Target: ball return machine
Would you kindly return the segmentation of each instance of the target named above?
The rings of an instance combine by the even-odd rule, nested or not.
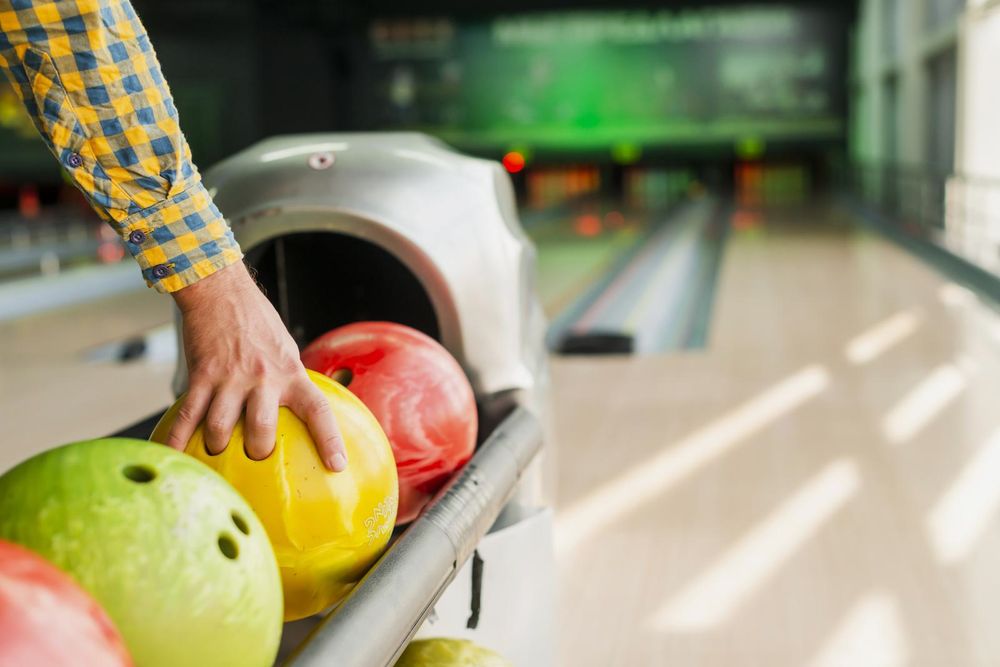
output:
[[[545,322],[534,292],[534,248],[521,229],[510,179],[498,164],[461,155],[425,135],[402,133],[304,135],[273,138],[250,147],[209,170],[204,180],[230,223],[261,286],[300,346],[336,326],[359,320],[392,320],[418,329],[441,342],[461,364],[474,387],[479,415],[478,447],[473,459],[451,479],[418,519],[396,535],[389,548],[347,598],[323,617],[286,624],[279,663],[297,666],[380,667],[392,665],[414,636],[467,638],[495,650],[520,667],[554,665],[554,569],[551,542],[551,513],[546,504],[552,443],[547,426],[548,380],[544,340]],[[119,436],[148,437],[159,414],[120,432]],[[186,363],[180,356],[173,386],[178,395],[187,388]]]

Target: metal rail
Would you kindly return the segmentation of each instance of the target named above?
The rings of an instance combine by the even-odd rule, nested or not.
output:
[[[1000,180],[897,166],[860,163],[852,165],[843,172],[844,183],[852,193],[866,204],[879,210],[894,232],[931,244],[969,263],[996,278],[1000,278],[1000,213],[996,204],[1000,199]]]
[[[394,663],[447,586],[489,529],[512,494],[519,478],[541,448],[543,431],[537,417],[519,406],[491,434],[463,470],[439,493],[421,518],[411,525],[359,583],[344,601],[321,622],[286,661],[285,666],[388,667]]]

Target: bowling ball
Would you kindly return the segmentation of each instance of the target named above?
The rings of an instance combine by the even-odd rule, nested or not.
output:
[[[400,497],[398,519],[401,524],[412,521],[435,493],[473,454],[478,423],[473,391],[459,364],[441,345],[421,332],[399,324],[384,322],[359,322],[335,329],[321,336],[305,348],[301,358],[306,367],[341,381],[368,406],[384,429],[393,448],[399,477]]]
[[[468,640],[435,638],[412,641],[396,663],[394,667],[513,667],[511,663],[491,650],[479,646]]]
[[[122,639],[106,614],[95,601],[68,576],[36,554],[19,546],[0,540],[0,667],[22,667],[30,665],[86,665],[94,667],[124,667],[132,664]]]
[[[250,460],[243,447],[243,419],[237,425],[225,450],[216,456],[207,453],[202,426],[198,427],[184,451],[221,473],[244,497],[260,518],[274,547],[283,582],[286,620],[295,620],[317,613],[342,599],[384,551],[394,525],[398,495],[397,479],[391,449],[381,428],[366,407],[346,389],[322,375],[310,373],[311,379],[323,390],[332,408],[346,446],[348,462],[347,470],[332,474],[322,464],[306,425],[285,407],[279,411],[275,449],[269,457],[261,461]],[[180,400],[164,416],[152,434],[152,440],[164,441],[180,407]]]
[[[245,501],[222,477],[192,458],[168,448],[139,440],[105,439],[70,444],[35,456],[0,476],[0,538],[27,546],[72,576],[103,607],[118,628],[136,664],[146,667],[176,667],[180,665],[271,666],[276,655],[282,627],[282,606],[280,581],[274,555],[261,524]],[[70,664],[90,664],[80,659]]]

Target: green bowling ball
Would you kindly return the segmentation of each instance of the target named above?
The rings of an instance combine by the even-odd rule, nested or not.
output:
[[[435,638],[416,640],[410,643],[395,665],[395,667],[513,667],[511,663],[491,650],[481,647],[468,640]]]
[[[246,502],[222,477],[198,461],[166,447],[137,440],[103,439],[66,445],[37,455],[0,476],[0,538],[18,543],[38,553],[69,574],[100,603],[117,626],[136,664],[145,667],[209,666],[260,667],[273,665],[282,629],[282,591],[276,559],[264,529]]]

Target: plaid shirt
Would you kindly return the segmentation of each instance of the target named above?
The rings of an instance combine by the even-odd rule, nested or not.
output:
[[[178,123],[178,116],[149,39],[129,0],[0,0],[0,65],[14,85],[45,142],[99,214],[118,232],[132,255],[136,258],[148,283],[164,293],[179,290],[241,259],[242,254],[227,224],[204,187]]]

